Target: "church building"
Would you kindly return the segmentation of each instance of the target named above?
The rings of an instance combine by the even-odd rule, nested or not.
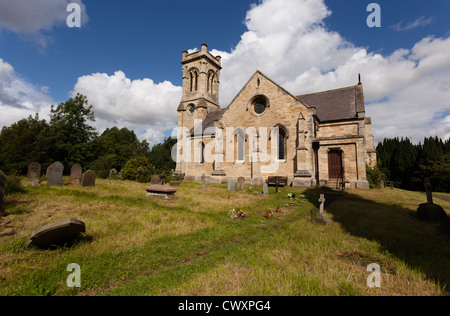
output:
[[[212,55],[207,49],[207,45],[203,44],[201,50],[190,54],[185,51],[182,56],[183,78],[182,98],[178,108],[178,136],[176,172],[184,175],[186,180],[200,180],[204,174],[209,183],[221,183],[244,176],[246,183],[261,184],[270,177],[277,176],[288,177],[288,185],[306,187],[320,185],[343,188],[369,188],[366,178],[366,165],[375,165],[376,155],[371,128],[371,119],[365,116],[363,86],[360,82],[354,86],[303,95],[293,95],[261,72],[257,70],[226,108],[221,107],[219,101],[219,91],[221,64],[221,57]]]

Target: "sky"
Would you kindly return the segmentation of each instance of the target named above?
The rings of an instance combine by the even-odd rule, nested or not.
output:
[[[182,68],[180,63],[183,51],[199,50],[205,42],[211,52],[222,57],[220,101],[222,109],[227,106],[255,71],[259,70],[293,94],[298,95],[357,85],[359,72],[364,86],[366,116],[372,117],[372,130],[376,142],[395,137],[408,137],[416,143],[429,136],[450,137],[450,0],[370,0],[227,0],[127,0],[0,0],[0,128],[37,113],[41,119],[49,119],[51,105],[57,105],[80,93],[87,96],[97,119],[93,124],[100,134],[107,128],[115,126],[133,129],[140,140],[145,139],[153,145],[176,133],[178,105],[181,99]],[[74,12],[66,9],[75,2],[80,8],[80,27],[69,27],[68,20]],[[367,9],[372,2],[379,6],[375,11]],[[379,22],[379,26],[370,27],[371,22]]]

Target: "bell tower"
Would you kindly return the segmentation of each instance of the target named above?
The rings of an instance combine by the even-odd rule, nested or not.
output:
[[[201,50],[190,54],[184,50],[182,57],[183,77],[182,99],[178,108],[178,112],[185,111],[187,115],[192,115],[196,119],[203,120],[210,111],[220,110],[219,101],[219,84],[221,65],[221,57],[212,55],[207,49],[207,44],[202,44]]]

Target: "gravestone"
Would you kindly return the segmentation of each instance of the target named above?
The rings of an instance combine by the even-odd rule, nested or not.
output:
[[[70,178],[71,181],[78,180],[78,181],[81,180],[82,174],[82,167],[78,164],[71,167]]]
[[[245,179],[244,177],[239,177],[238,180],[238,184],[237,188],[238,190],[242,190],[244,189]]]
[[[427,203],[420,204],[417,210],[417,215],[418,219],[423,221],[438,222],[445,222],[449,221],[449,218],[445,211],[442,207],[438,205],[433,203],[432,192],[432,188],[431,183],[429,178],[424,178],[424,184],[426,192],[427,199]]]
[[[230,180],[228,182],[228,190],[231,191],[235,192],[236,190],[236,183],[234,179]]]
[[[329,222],[324,213],[324,208],[325,198],[324,194],[320,194],[320,197],[318,201],[320,202],[319,210],[319,214],[316,217],[315,221],[320,224],[324,225],[328,225]]]
[[[109,179],[112,180],[116,180],[118,176],[118,173],[116,169],[114,168],[110,170],[109,175]]]
[[[164,185],[166,180],[166,175],[165,173],[161,173],[160,177],[161,183],[159,184]]]
[[[171,199],[174,195],[177,190],[177,189],[170,186],[157,184],[144,188],[147,192],[146,196],[152,196],[164,199]]]
[[[5,173],[2,173],[4,172],[0,170],[0,216],[4,216],[4,208],[3,203],[4,199],[5,189],[7,181],[7,177]]]
[[[93,170],[89,170],[82,174],[81,184],[83,187],[94,186],[95,186],[96,174]]]
[[[62,185],[65,183],[63,183],[62,179],[64,168],[63,164],[61,162],[57,161],[50,166],[50,178],[48,184],[49,185]]]
[[[51,176],[52,165],[49,165],[46,170],[46,177],[49,181]]]
[[[202,174],[201,179],[202,183],[200,189],[206,189],[205,182],[206,178],[205,174]]]
[[[151,184],[160,184],[161,182],[160,176],[158,175],[151,175]]]
[[[31,180],[36,180],[40,178],[41,170],[41,165],[35,161],[28,166],[28,169],[27,178]]]
[[[26,244],[27,247],[47,248],[53,246],[62,246],[73,241],[85,232],[85,225],[82,221],[74,219],[68,219],[49,224],[38,228],[32,232]]]
[[[264,182],[263,185],[263,194],[265,195],[269,195],[268,188],[268,182]]]

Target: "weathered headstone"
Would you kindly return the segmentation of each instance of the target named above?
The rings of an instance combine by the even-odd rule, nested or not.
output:
[[[50,179],[49,180],[48,185],[62,185],[64,184],[62,179],[64,168],[63,164],[61,162],[57,161],[51,165]]]
[[[26,244],[27,248],[32,246],[40,248],[47,248],[53,246],[62,246],[73,241],[85,232],[85,225],[82,221],[74,219],[68,219],[49,224],[38,228],[32,232]]]
[[[151,175],[151,184],[160,184],[161,180],[159,175]]]
[[[263,193],[264,195],[268,195],[269,194],[268,189],[268,184],[269,183],[265,182],[263,184]]]
[[[46,177],[49,181],[50,180],[52,167],[52,164],[48,166],[46,170]]]
[[[70,178],[71,181],[78,180],[78,181],[81,180],[82,174],[82,167],[80,165],[76,164],[71,167]]]
[[[114,168],[110,170],[109,175],[109,179],[112,180],[116,180],[118,176],[118,173],[116,169]]]
[[[206,189],[206,187],[205,182],[206,178],[205,174],[202,174],[201,179],[202,183],[200,189]]]
[[[236,183],[234,179],[232,179],[228,181],[228,190],[231,191],[235,192],[236,190]]]
[[[94,186],[95,186],[96,174],[93,170],[89,170],[82,174],[81,184],[83,187]]]
[[[238,190],[242,190],[244,189],[245,179],[244,177],[239,177],[238,180],[238,184],[237,188]]]
[[[27,178],[31,180],[36,180],[40,178],[41,169],[41,165],[35,161],[28,166],[28,169]]]
[[[328,225],[329,222],[324,213],[324,208],[325,198],[324,194],[320,194],[320,197],[318,201],[320,202],[319,210],[319,214],[316,217],[315,221],[320,224],[324,225]]]
[[[0,216],[3,216],[4,214],[4,208],[3,203],[4,199],[5,189],[7,181],[7,177],[5,173],[4,172],[0,170]]]

